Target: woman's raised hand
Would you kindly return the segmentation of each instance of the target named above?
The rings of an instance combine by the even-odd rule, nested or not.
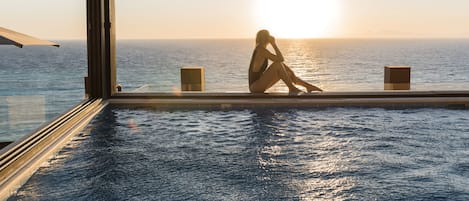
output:
[[[275,37],[271,36],[270,35],[269,42],[270,44],[275,45],[276,44]]]

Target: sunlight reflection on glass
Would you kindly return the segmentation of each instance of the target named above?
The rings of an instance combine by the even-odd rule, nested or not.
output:
[[[6,99],[8,105],[9,123],[11,128],[32,125],[40,124],[45,122],[45,105],[46,101],[44,96],[8,96]]]

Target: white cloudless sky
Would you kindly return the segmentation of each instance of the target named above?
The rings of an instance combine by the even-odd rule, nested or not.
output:
[[[86,1],[82,0],[0,0],[0,26],[45,39],[82,39],[86,38]]]
[[[261,8],[255,6],[256,0],[116,0],[117,38],[241,38],[254,37],[255,32],[263,26],[257,23],[256,14]],[[341,3],[340,18],[334,26],[334,32],[328,37],[438,37],[465,38],[469,37],[469,0],[337,0]],[[86,0],[0,0],[0,26],[46,39],[86,39]],[[293,2],[293,0],[271,0],[276,1]],[[286,11],[278,15],[285,15],[292,11]],[[310,0],[314,1],[328,1],[326,0]]]

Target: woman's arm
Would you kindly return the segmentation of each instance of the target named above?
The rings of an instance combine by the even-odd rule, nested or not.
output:
[[[259,46],[257,47],[259,52],[263,57],[267,58],[272,61],[277,62],[284,62],[284,58],[275,41],[275,38],[273,37],[271,37],[270,41],[269,41],[272,47],[274,48],[275,54],[272,54],[270,51],[263,47]]]
[[[274,37],[272,35],[270,39],[270,44],[271,44],[275,51],[276,57],[277,57],[275,61],[274,59],[273,61],[280,62],[284,62],[284,58],[281,52],[276,43],[276,41]]]

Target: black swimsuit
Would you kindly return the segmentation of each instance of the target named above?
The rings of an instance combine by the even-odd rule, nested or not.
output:
[[[269,60],[265,59],[263,64],[258,72],[254,72],[253,69],[253,65],[254,59],[256,55],[257,51],[257,49],[255,49],[252,56],[249,69],[249,86],[251,86],[254,82],[258,80],[266,69],[268,65],[268,61]]]

